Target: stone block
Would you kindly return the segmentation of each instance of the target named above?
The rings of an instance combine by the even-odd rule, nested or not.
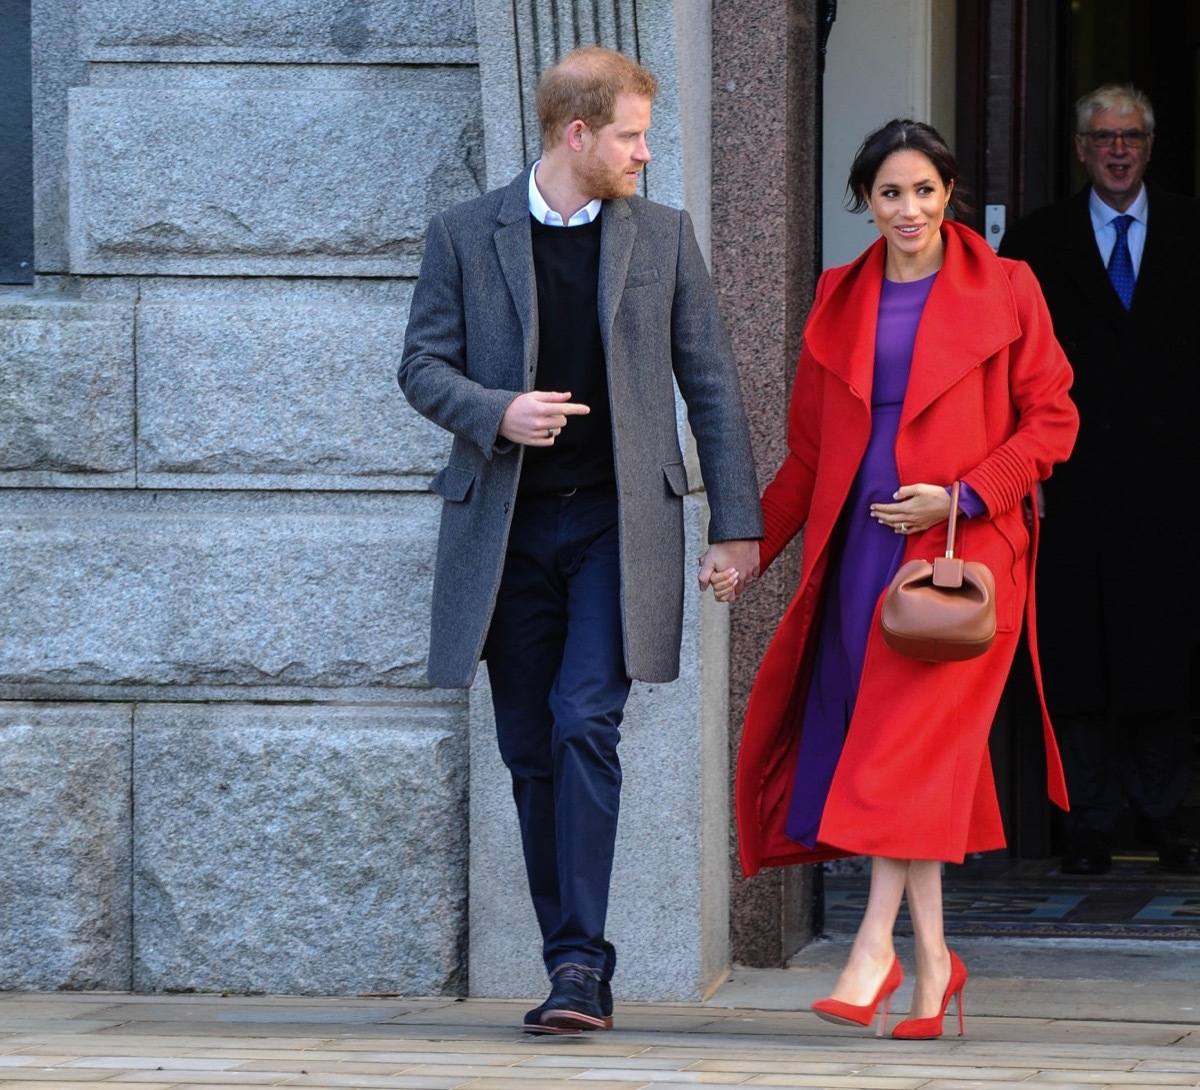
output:
[[[131,748],[131,709],[127,706],[44,705],[0,703],[0,910],[0,990],[129,989],[131,980],[130,916]]]
[[[71,271],[92,274],[355,276],[413,276],[418,271],[428,217],[450,204],[479,194],[483,188],[482,137],[478,74],[474,68],[404,70],[387,90],[287,87],[166,89],[76,88],[70,92]]]
[[[414,412],[401,395],[395,379],[412,285],[406,281],[387,304],[338,297],[301,299],[282,289],[263,298],[147,303],[138,310],[138,483],[143,487],[233,487],[399,489],[423,488],[446,460],[449,435]]]
[[[681,679],[666,685],[634,685],[623,722],[620,750],[624,781],[607,931],[619,954],[613,984],[616,1001],[694,1002],[703,997],[728,965],[728,853],[729,804],[726,682],[721,655],[728,629],[727,609],[702,602],[693,584],[686,597]],[[471,902],[470,985],[473,996],[538,997],[548,987],[540,953],[540,938],[525,879],[510,779],[497,751],[486,670],[483,666],[470,695],[470,820]],[[703,501],[689,498],[686,505],[689,548],[700,548]]]
[[[134,466],[134,413],[133,308],[117,304],[89,303],[27,289],[0,289],[0,484],[9,485],[67,483],[72,485],[132,483]]]
[[[412,703],[383,706],[140,705],[134,721],[134,989],[338,994],[387,991],[416,995],[458,994],[464,987],[467,874],[465,708]]]
[[[341,699],[359,695],[375,699],[424,681],[431,573],[440,502],[428,494],[24,491],[0,489],[0,664],[0,699]]]
[[[160,60],[186,57],[189,61],[362,62],[473,63],[474,24],[471,0],[261,0],[251,5],[241,0],[174,0],[166,5],[152,0],[89,0],[82,29],[82,45],[89,60]]]

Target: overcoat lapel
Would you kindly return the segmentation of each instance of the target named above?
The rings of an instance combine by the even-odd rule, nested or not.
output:
[[[536,283],[532,254],[532,237],[528,197],[528,170],[517,177],[506,189],[499,213],[500,226],[494,236],[498,259],[514,303],[522,329],[525,364],[520,382],[525,390],[531,389],[533,377],[529,364],[536,359],[538,325]]]
[[[945,258],[922,313],[913,350],[913,359],[899,426],[901,432],[934,401],[969,372],[1019,338],[1021,330],[1016,303],[1008,277],[996,261],[988,245],[977,233],[948,222],[942,232],[945,244]]]
[[[612,366],[611,336],[616,314],[620,304],[637,232],[636,224],[627,200],[604,201],[601,219],[601,241],[598,288],[598,312],[601,335],[610,370]]]
[[[1172,306],[1176,292],[1172,284],[1174,269],[1169,250],[1167,235],[1170,225],[1163,217],[1162,202],[1158,202],[1158,218],[1155,219],[1155,190],[1147,185],[1148,205],[1146,241],[1136,281],[1130,316],[1140,322],[1149,318],[1146,308],[1153,304],[1155,309],[1165,305]]]
[[[884,240],[880,240],[846,268],[846,273],[829,291],[812,317],[804,333],[805,345],[820,366],[840,378],[865,405],[869,407],[873,381],[875,345],[879,303],[886,252]]]
[[[1089,205],[1090,187],[1085,187],[1073,200],[1064,246],[1064,264],[1075,283],[1088,311],[1107,320],[1122,331],[1128,320],[1128,315],[1113,286],[1097,246]]]

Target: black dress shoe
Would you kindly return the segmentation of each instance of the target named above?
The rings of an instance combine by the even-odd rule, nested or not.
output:
[[[601,998],[601,980],[599,970],[566,962],[553,971],[551,978],[552,989],[541,1019],[543,1025],[557,1029],[597,1030],[612,1028],[611,1002],[608,1012],[604,1011]]]
[[[542,1020],[547,1011],[557,1009],[561,1014],[561,1007],[555,1007],[561,1003],[563,997],[561,991],[556,995],[554,988],[546,1001],[526,1014],[522,1028],[525,1033],[537,1035],[565,1035],[581,1033],[584,1029],[612,1028],[613,1003],[610,982],[600,979],[598,990],[599,1017],[605,1023],[601,1026],[570,1024],[563,1024],[560,1019],[556,1019],[553,1024],[548,1024]]]
[[[1096,876],[1108,874],[1112,868],[1111,850],[1107,843],[1097,840],[1092,840],[1081,844],[1069,846],[1062,858],[1060,870],[1063,874],[1087,876]]]
[[[522,1028],[525,1033],[533,1035],[568,1035],[581,1033],[583,1029],[576,1027],[561,1027],[542,1024],[542,1016],[548,1008],[549,999],[526,1013]]]
[[[1159,842],[1158,853],[1160,865],[1165,869],[1174,873],[1189,874],[1200,874],[1200,843],[1184,833]]]

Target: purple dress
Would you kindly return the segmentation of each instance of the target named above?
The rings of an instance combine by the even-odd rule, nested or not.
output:
[[[786,825],[786,834],[806,847],[814,848],[824,806],[854,709],[868,638],[878,598],[900,567],[906,539],[870,516],[870,503],[892,503],[899,484],[894,449],[919,320],[937,273],[920,280],[900,283],[884,279],[879,304],[871,400],[872,425],[869,443],[837,525],[811,683],[807,695],[797,767]]]

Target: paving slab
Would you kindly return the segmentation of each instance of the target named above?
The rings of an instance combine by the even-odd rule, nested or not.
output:
[[[533,1039],[518,1030],[527,1002],[418,996],[334,997],[88,993],[0,993],[0,1090],[126,1086],[170,1090],[267,1086],[399,1090],[714,1090],[727,1087],[844,1087],[856,1090],[995,1090],[1200,1087],[1200,1029],[1194,1011],[1200,949],[1160,943],[1063,950],[1040,943],[993,948],[977,942],[958,946],[972,973],[967,990],[967,1036],[908,1043],[815,1019],[806,1004],[829,989],[845,953],[845,945],[818,943],[778,971],[736,969],[708,1002],[701,1004],[617,1004],[614,1032]]]

